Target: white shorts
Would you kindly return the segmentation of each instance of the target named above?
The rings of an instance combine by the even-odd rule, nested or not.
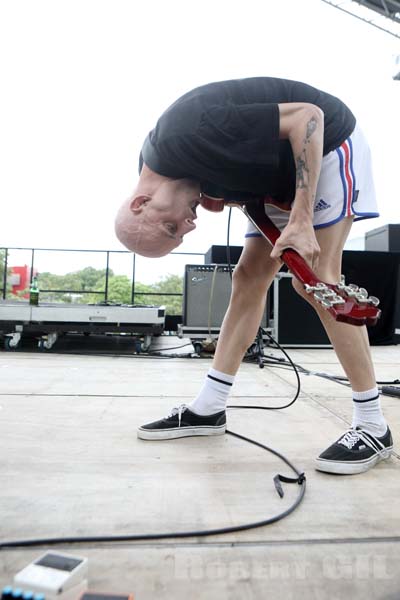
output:
[[[360,128],[356,125],[354,132],[343,144],[323,157],[320,177],[318,182],[315,202],[313,223],[315,229],[330,226],[348,216],[354,215],[354,220],[378,217],[378,213],[373,179],[370,148]],[[273,204],[265,203],[265,212],[281,231],[287,224],[291,208]],[[246,237],[262,236],[249,220]]]

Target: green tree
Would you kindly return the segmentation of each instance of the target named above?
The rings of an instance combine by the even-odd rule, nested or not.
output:
[[[172,315],[178,315],[182,314],[182,296],[171,296],[163,295],[163,293],[182,294],[183,288],[183,277],[173,274],[168,274],[151,286],[152,288],[152,292],[160,293],[160,295],[154,296],[150,296],[152,304],[165,305],[167,314]]]
[[[162,305],[166,306],[166,312],[170,315],[178,315],[182,313],[182,299],[181,295],[175,296],[167,296],[166,293],[182,294],[183,285],[183,281],[182,277],[176,275],[170,274],[153,284],[145,284],[135,281],[134,295],[134,301],[135,305]],[[120,276],[109,277],[108,294],[108,301],[127,304],[131,304],[131,280],[126,276]],[[103,298],[99,295],[89,294],[86,301],[95,303],[100,302]],[[104,287],[100,284],[95,291],[103,291]]]
[[[48,272],[41,272],[38,278],[40,293],[40,300],[48,302],[98,303],[103,302],[106,282],[106,269],[98,270],[91,267],[87,267],[79,271],[73,271],[63,275],[59,275]],[[178,315],[182,313],[182,303],[183,277],[172,274],[168,274],[154,284],[144,284],[135,280],[135,295],[134,299],[135,305],[164,305],[168,315]],[[107,301],[123,304],[132,304],[132,281],[126,275],[114,275],[113,271],[109,270],[108,290]],[[2,286],[5,258],[5,250],[0,250],[0,290]],[[49,292],[45,290],[60,290],[57,292]],[[170,296],[165,294],[179,294]],[[100,292],[95,294],[89,292]]]
[[[113,276],[114,277],[109,278],[108,285],[108,301],[113,302],[125,304],[131,304],[131,281],[127,276],[123,275]]]
[[[107,299],[109,302],[113,302],[125,304],[131,304],[132,300],[132,282],[126,275],[117,275],[109,278]],[[143,284],[139,282],[135,282],[135,293],[138,295],[135,298],[135,304],[143,305],[152,303],[151,296],[146,296],[146,294],[153,291],[151,286]],[[100,302],[104,299],[104,295],[96,294],[87,294],[87,302],[94,303]],[[96,287],[94,291],[103,292],[105,284],[101,283]]]
[[[101,301],[104,298],[99,294],[90,294],[84,293],[80,294],[80,292],[95,291],[104,291],[105,287],[106,269],[98,270],[91,267],[87,267],[81,270],[68,273],[64,275],[57,275],[47,272],[40,273],[39,278],[39,287],[41,291],[41,297],[47,301],[52,302],[69,302],[84,303]],[[47,292],[44,290],[66,290],[66,293],[58,292]],[[113,276],[112,270],[109,270],[109,278]]]

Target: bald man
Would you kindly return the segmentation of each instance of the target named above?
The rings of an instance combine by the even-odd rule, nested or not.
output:
[[[281,265],[280,256],[285,248],[293,248],[310,264],[320,279],[333,284],[340,280],[342,252],[353,221],[378,216],[374,188],[369,147],[350,109],[338,98],[300,82],[274,78],[261,77],[212,83],[195,89],[180,98],[165,111],[145,140],[139,160],[139,181],[133,194],[121,207],[116,218],[115,229],[119,240],[132,251],[147,257],[162,257],[180,246],[184,236],[196,228],[197,208],[205,195],[231,204],[262,196],[266,198],[265,211],[282,232],[273,249],[250,222],[241,258],[234,271],[231,298],[222,326],[212,366],[199,392],[190,404],[174,407],[166,418],[138,427],[138,437],[147,440],[223,434],[226,429],[226,403],[243,356],[255,339],[265,306],[267,292]],[[293,278],[294,289],[309,302],[318,313],[352,388],[353,424],[316,459],[316,469],[337,474],[352,474],[364,472],[390,456],[393,446],[392,435],[383,415],[373,367],[366,328],[336,322],[324,309],[306,294],[300,282]]]

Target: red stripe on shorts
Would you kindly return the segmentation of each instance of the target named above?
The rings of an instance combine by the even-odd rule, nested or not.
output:
[[[346,211],[346,216],[351,216],[352,212],[351,211],[353,195],[353,180],[350,171],[350,149],[347,141],[345,141],[341,147],[343,150],[345,158],[344,163],[344,174],[346,179],[347,185]]]

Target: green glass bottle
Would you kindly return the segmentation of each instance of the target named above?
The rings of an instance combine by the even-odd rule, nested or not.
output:
[[[38,306],[39,302],[39,289],[37,281],[37,277],[35,275],[32,280],[30,288],[29,299],[30,306],[31,305]]]

